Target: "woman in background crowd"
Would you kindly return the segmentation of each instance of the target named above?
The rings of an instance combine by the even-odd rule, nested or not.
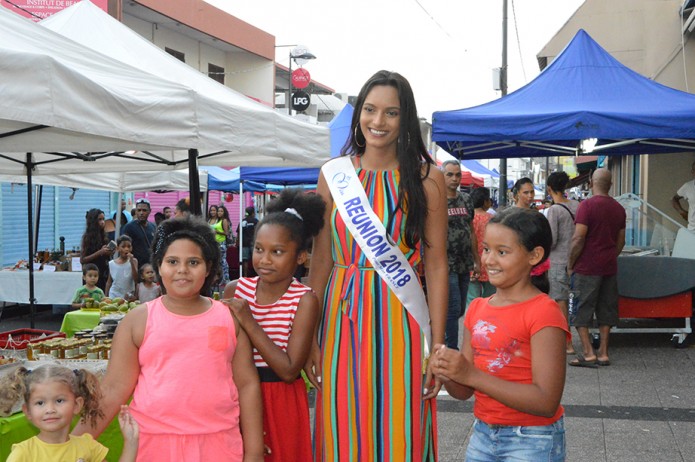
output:
[[[99,268],[99,279],[96,285],[104,292],[109,274],[109,261],[115,248],[108,247],[109,242],[104,229],[105,221],[104,211],[94,208],[86,212],[86,229],[82,237],[81,244],[81,251],[80,260],[81,264],[93,263]]]
[[[566,172],[552,172],[547,179],[547,189],[553,200],[553,205],[548,208],[546,216],[550,225],[552,233],[552,244],[550,254],[550,269],[548,273],[550,288],[549,294],[558,304],[562,312],[569,321],[568,314],[569,282],[567,267],[569,251],[575,228],[574,219],[579,205],[577,201],[567,199],[564,194],[570,179]],[[567,354],[574,354],[571,338],[567,341]]]
[[[217,206],[212,204],[209,208],[207,220],[210,225],[214,227],[214,226],[218,221]]]
[[[478,246],[476,250],[482,258],[483,252],[483,240],[486,226],[492,217],[492,215],[486,212],[490,209],[492,203],[489,189],[484,187],[473,189],[470,196],[474,209],[473,230],[476,236]],[[475,278],[471,272],[471,280],[468,287],[468,291],[466,303],[467,308],[473,299],[480,297],[487,297],[495,293],[495,287],[490,283],[486,268],[481,257],[481,265],[479,277]]]
[[[524,177],[515,182],[511,190],[515,207],[530,209],[534,203],[535,193],[534,184],[530,178]]]
[[[229,269],[226,257],[227,253],[227,240],[229,235],[230,225],[230,220],[228,211],[224,205],[221,204],[216,207],[216,220],[213,224],[211,217],[210,223],[215,233],[215,238],[220,250],[221,256],[220,276],[219,285],[221,289],[220,292],[224,290],[226,284],[230,281],[229,276]]]
[[[527,209],[536,210],[534,202],[535,194],[534,184],[530,178],[524,177],[516,182],[512,188],[512,192],[514,200],[514,207],[522,209]],[[537,288],[546,294],[549,292],[548,271],[550,268],[550,259],[545,259],[531,271],[532,281]]]

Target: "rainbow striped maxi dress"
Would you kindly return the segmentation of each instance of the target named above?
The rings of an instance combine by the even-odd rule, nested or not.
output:
[[[336,207],[332,210],[332,252],[335,265],[327,284],[319,339],[322,351],[322,392],[318,394],[316,403],[315,460],[348,462],[387,461],[437,461],[436,400],[423,400],[423,355],[424,337],[417,323],[407,312],[395,295],[381,279],[348,231]],[[373,209],[386,227],[397,202],[399,171],[372,171],[356,168],[357,172]],[[401,239],[405,236],[405,216],[399,211],[387,230],[414,267],[420,262],[420,249],[409,249]]]

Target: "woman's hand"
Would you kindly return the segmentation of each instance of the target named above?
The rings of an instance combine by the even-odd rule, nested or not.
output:
[[[432,366],[433,355],[432,354],[427,362],[426,374],[425,375],[424,384],[423,399],[427,399],[436,398],[442,386],[442,382],[440,378],[435,375],[433,371]]]
[[[111,255],[113,251],[107,246],[109,245],[105,245],[98,251],[99,253],[99,255]]]
[[[311,349],[308,356],[303,370],[307,378],[310,382],[317,390],[321,391],[321,376],[322,372],[321,367],[321,351],[317,342],[313,340]]]

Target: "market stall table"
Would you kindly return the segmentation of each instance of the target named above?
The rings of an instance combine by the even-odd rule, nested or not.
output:
[[[98,325],[100,321],[100,310],[76,310],[65,313],[60,329],[61,332],[65,333],[67,337],[73,337],[74,333],[87,329],[92,329]]]
[[[70,305],[76,290],[83,285],[81,272],[60,271],[56,272],[44,271],[36,271],[34,277],[35,304],[55,304]],[[0,301],[29,304],[29,270],[2,270],[0,274]]]
[[[6,460],[9,455],[12,445],[30,438],[38,434],[38,430],[28,422],[23,413],[18,413],[7,417],[0,417],[0,460]],[[123,441],[117,417],[111,423],[98,438],[98,441],[108,448],[109,450],[106,460],[110,462],[117,462],[120,457],[122,451]]]

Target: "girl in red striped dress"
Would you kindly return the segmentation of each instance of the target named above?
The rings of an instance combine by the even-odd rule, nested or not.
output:
[[[306,262],[308,245],[324,224],[325,203],[320,196],[305,193],[298,189],[286,189],[266,207],[266,217],[257,225],[251,260],[258,277],[242,278],[228,284],[224,292],[224,300],[253,343],[255,363],[259,373],[263,398],[263,422],[267,455],[264,461],[308,461],[313,459],[312,453],[308,399],[305,385],[300,375],[310,350],[319,308],[318,299],[311,289],[293,278],[296,268]]]

